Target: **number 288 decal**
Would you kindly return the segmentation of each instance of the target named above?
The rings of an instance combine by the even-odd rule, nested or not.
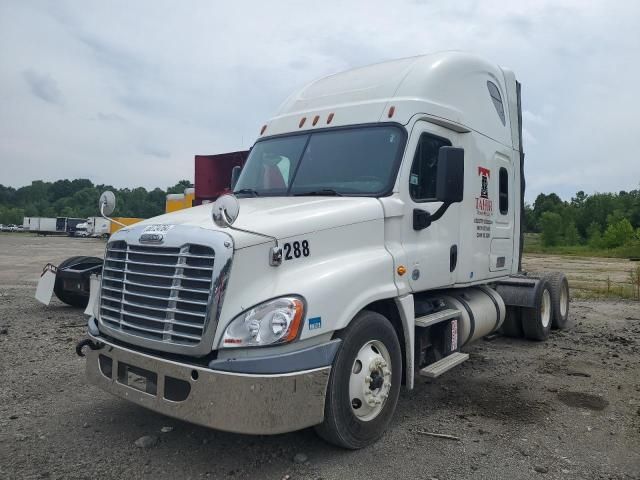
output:
[[[310,256],[310,250],[309,243],[306,239],[301,242],[297,241],[285,243],[283,244],[284,256],[284,260],[290,260],[297,259],[301,257],[306,257]]]

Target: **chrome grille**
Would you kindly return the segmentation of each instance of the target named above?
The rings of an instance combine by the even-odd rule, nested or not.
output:
[[[210,247],[192,244],[187,244],[180,247],[168,247],[133,245],[121,240],[107,244],[103,270],[100,309],[100,319],[106,326],[123,332],[152,340],[184,345],[194,345],[200,342],[205,330],[212,287],[214,264],[214,250]]]

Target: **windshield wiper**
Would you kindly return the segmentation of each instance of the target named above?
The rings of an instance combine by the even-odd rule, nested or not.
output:
[[[260,196],[258,192],[256,190],[249,188],[244,188],[237,191],[233,191],[233,194],[249,194],[253,196],[254,197],[258,197]]]
[[[294,196],[343,196],[342,194],[333,189],[322,189],[320,190],[316,190],[307,192],[303,192],[294,194]]]

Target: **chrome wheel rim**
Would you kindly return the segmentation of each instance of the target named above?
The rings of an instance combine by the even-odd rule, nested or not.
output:
[[[542,326],[545,328],[549,326],[551,318],[551,298],[549,290],[545,289],[542,294],[541,311],[541,318]]]
[[[372,340],[363,345],[356,356],[352,366],[349,383],[349,397],[352,411],[357,418],[362,421],[370,421],[377,417],[384,407],[390,392],[392,378],[391,361],[388,350],[382,342],[376,340]]]

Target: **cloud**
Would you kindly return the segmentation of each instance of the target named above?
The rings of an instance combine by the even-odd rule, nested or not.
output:
[[[150,156],[163,159],[170,158],[171,154],[169,151],[163,149],[156,146],[150,145],[145,145],[140,147],[140,151],[144,154]]]
[[[22,75],[24,80],[27,84],[32,94],[37,97],[46,102],[54,104],[60,104],[62,100],[62,95],[56,82],[50,75],[41,73],[30,69],[24,71]]]
[[[640,2],[544,0],[533,2],[464,1],[399,1],[391,5],[381,0],[347,2],[330,0],[312,6],[292,0],[220,2],[194,0],[184,5],[165,0],[89,2],[34,2],[0,2],[0,128],[1,183],[17,186],[29,184],[35,175],[47,180],[70,177],[91,177],[94,181],[119,186],[163,186],[193,175],[193,156],[250,148],[262,126],[289,94],[321,76],[370,63],[441,50],[467,50],[513,69],[522,85],[528,201],[541,192],[555,191],[566,199],[580,189],[588,192],[639,188],[640,164],[634,156],[636,138],[640,138],[640,97],[632,80],[640,75],[640,40],[635,20],[640,17]]]

